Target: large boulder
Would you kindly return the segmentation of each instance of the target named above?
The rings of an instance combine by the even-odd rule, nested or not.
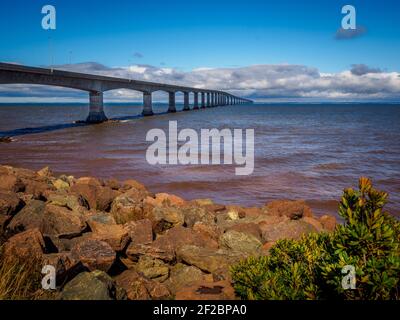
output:
[[[71,254],[72,258],[79,260],[82,264],[90,270],[101,270],[106,272],[110,269],[114,262],[116,258],[116,254],[109,244],[103,241],[98,240],[94,239],[88,239],[77,242],[71,250]]]
[[[8,191],[17,192],[21,192],[25,190],[25,186],[21,179],[16,176],[12,174],[7,173],[5,174],[0,174],[0,189],[2,189]]]
[[[89,206],[85,199],[81,196],[79,196],[62,192],[53,192],[48,194],[47,199],[47,203],[50,204],[58,206],[67,208],[70,210],[78,212],[85,213],[89,208]]]
[[[162,260],[166,262],[173,262],[175,259],[175,251],[173,246],[169,243],[164,243],[161,241],[156,241],[150,244],[140,244],[132,243],[128,246],[126,250],[126,254],[129,259],[134,262],[138,261],[141,256],[147,256],[153,258]]]
[[[330,215],[324,215],[319,218],[321,219],[319,219],[324,229],[328,231],[334,231],[336,226],[337,222],[335,217]]]
[[[252,234],[240,232],[235,230],[229,230],[221,236],[219,241],[220,247],[229,250],[246,253],[251,254],[255,254],[259,253],[260,249],[261,249],[262,245],[261,241]]]
[[[178,263],[170,268],[170,275],[168,279],[164,283],[168,288],[173,295],[181,288],[189,285],[195,283],[193,282],[201,281],[205,280],[206,276],[199,268],[192,266],[188,266],[182,263]]]
[[[83,232],[86,227],[82,214],[64,207],[52,204],[45,204],[44,202],[37,200],[30,200],[27,204],[12,220],[9,225],[8,228],[15,231],[28,230],[28,229],[37,228],[44,234],[50,236],[54,236],[68,238],[79,236]]]
[[[189,265],[195,266],[200,269],[206,272],[213,273],[218,273],[222,271],[227,271],[232,264],[234,264],[247,257],[248,256],[240,252],[229,251],[222,249],[217,250],[208,248],[204,248],[191,245],[186,245],[177,249],[177,257],[178,261],[182,261]]]
[[[156,233],[162,233],[167,230],[173,227],[178,226],[182,226],[185,222],[183,213],[181,211],[178,207],[171,206],[167,206],[161,207],[156,205],[148,216],[146,217],[152,221],[153,231]]]
[[[312,212],[309,206],[302,200],[291,201],[289,200],[276,200],[267,204],[266,207],[267,212],[269,215],[286,216],[293,220],[299,219],[303,217],[312,217]]]
[[[186,201],[183,199],[175,195],[164,193],[157,193],[155,196],[155,204],[161,206],[182,206],[186,204]]]
[[[91,178],[81,178],[70,188],[70,192],[79,196],[83,197],[88,203],[91,209],[102,211],[109,211],[112,203],[114,199],[118,196],[118,192],[108,187],[101,186],[99,182],[95,179]]]
[[[247,223],[239,223],[235,224],[227,229],[227,231],[235,231],[254,236],[256,238],[261,241],[261,229],[258,224],[249,222]]]
[[[43,265],[48,265],[53,266],[56,270],[56,275],[57,285],[63,284],[68,279],[77,273],[77,272],[82,271],[78,264],[79,261],[73,258],[69,252],[63,252],[59,253],[52,253],[43,255]]]
[[[104,272],[96,270],[92,272],[84,272],[80,273],[74,278],[65,285],[61,293],[61,300],[108,300],[119,299],[125,294],[116,289],[115,284],[111,277]]]
[[[189,207],[184,207],[181,209],[184,216],[184,221],[186,226],[189,227],[193,227],[196,222],[201,222],[205,224],[211,225],[215,224],[216,220],[215,214],[209,210],[204,207],[194,206],[187,206]]]
[[[175,299],[178,300],[234,300],[236,299],[234,290],[229,281],[208,282],[200,281],[185,287],[179,289],[176,293]]]
[[[135,267],[136,271],[137,271],[147,278],[152,279],[159,282],[163,282],[168,278],[169,274],[169,266],[161,260],[152,258],[147,256],[141,256],[138,262]]]
[[[129,237],[128,233],[125,228],[121,225],[105,223],[93,220],[88,220],[89,227],[92,231],[92,238],[103,241],[108,243],[114,251],[120,252],[124,250],[129,241]]]
[[[151,299],[156,300],[168,299],[170,297],[170,293],[168,289],[165,285],[153,280],[147,279],[140,275],[137,271],[133,270],[126,270],[115,278],[117,285],[125,290],[127,294],[127,298],[130,300],[147,300]]]
[[[16,259],[20,261],[30,261],[35,260],[39,262],[42,261],[43,255],[46,249],[44,240],[40,232],[37,228],[35,229],[31,229],[13,236],[6,242],[4,246],[3,257],[4,260],[9,260]]]
[[[143,203],[140,198],[132,197],[126,194],[118,195],[114,200],[111,205],[111,209],[110,211],[113,216],[115,220],[118,224],[124,224],[130,221],[140,220],[145,218],[143,211]]]
[[[26,206],[20,211],[16,214],[8,226],[9,229],[16,231],[21,231],[36,228],[41,229],[44,214],[45,206],[45,202],[38,200],[32,200],[27,202]]]
[[[281,239],[299,239],[302,235],[307,234],[314,232],[317,232],[316,228],[310,224],[304,221],[300,220],[291,220],[287,221],[281,222],[277,224],[266,225],[262,227],[262,236],[264,242],[274,242]]]
[[[23,203],[16,193],[12,191],[0,190],[0,215],[13,215],[17,212],[23,207]]]
[[[153,240],[153,235],[152,224],[151,220],[147,219],[141,219],[143,220],[131,221],[129,222],[124,225],[125,230],[127,231],[128,235],[130,238],[132,243],[136,245],[141,244],[150,244]]]

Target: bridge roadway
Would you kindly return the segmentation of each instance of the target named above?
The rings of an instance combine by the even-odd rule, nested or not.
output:
[[[54,69],[39,68],[5,63],[0,63],[0,84],[32,84],[53,86],[71,88],[89,92],[89,113],[86,121],[89,123],[99,123],[107,120],[104,110],[103,101],[103,93],[110,90],[121,89],[129,89],[139,91],[143,93],[143,109],[142,113],[145,117],[153,115],[152,104],[152,93],[156,91],[164,91],[168,93],[169,97],[169,105],[168,112],[176,112],[175,98],[176,92],[182,92],[184,96],[184,111],[220,106],[252,103],[252,101],[221,91],[150,82],[96,75],[72,72]],[[193,109],[190,109],[189,98],[190,93],[194,94],[193,105]]]

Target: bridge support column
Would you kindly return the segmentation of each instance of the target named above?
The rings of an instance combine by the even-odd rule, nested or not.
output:
[[[176,111],[175,94],[175,92],[169,92],[169,107],[168,112],[173,113],[177,112]]]
[[[199,109],[198,96],[198,92],[194,92],[194,108],[192,109],[196,110]]]
[[[143,92],[143,108],[142,115],[145,116],[151,116],[154,114],[152,108],[152,93],[150,92]]]
[[[207,107],[210,107],[211,105],[210,98],[210,94],[211,93],[207,92]]]
[[[203,92],[201,92],[201,108],[206,108],[205,99],[205,93]]]
[[[189,101],[189,92],[184,92],[184,106],[183,111],[188,111],[190,110]]]
[[[101,92],[90,92],[89,95],[89,114],[86,120],[87,123],[100,123],[108,120],[104,112],[103,99],[103,93]]]
[[[215,107],[216,105],[216,93],[211,93],[211,107]]]

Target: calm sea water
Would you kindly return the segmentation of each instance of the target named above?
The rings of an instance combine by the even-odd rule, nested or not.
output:
[[[72,121],[87,117],[87,105],[0,105],[0,135],[15,135],[16,141],[8,144],[0,143],[0,163],[36,169],[49,165],[56,173],[67,173],[77,176],[92,175],[104,178],[114,177],[118,179],[134,178],[144,183],[154,192],[169,192],[188,198],[211,198],[217,202],[247,205],[261,205],[273,199],[306,199],[317,214],[336,212],[337,202],[344,188],[357,185],[358,178],[363,175],[372,178],[376,186],[390,193],[389,210],[400,217],[400,105],[269,105],[256,104],[249,105],[222,107],[204,110],[166,114],[145,118],[135,118],[141,111],[141,105],[107,105],[106,112],[110,118],[126,119],[122,122],[117,122],[86,126],[73,126]],[[168,120],[178,120],[178,129],[191,128],[198,130],[205,128],[253,128],[255,132],[255,170],[251,176],[234,176],[234,166],[211,165],[184,166],[180,165],[150,166],[145,159],[145,153],[149,143],[145,141],[146,132],[153,128],[168,129]],[[155,112],[167,111],[167,105],[155,104]]]

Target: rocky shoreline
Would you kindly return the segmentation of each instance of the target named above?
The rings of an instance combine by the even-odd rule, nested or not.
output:
[[[236,299],[229,270],[230,266],[250,256],[268,255],[271,247],[279,239],[295,239],[312,232],[332,231],[337,223],[334,216],[315,217],[304,201],[273,201],[262,207],[249,208],[217,204],[207,198],[187,201],[175,195],[164,193],[153,194],[143,185],[135,180],[119,181],[113,179],[103,180],[91,177],[54,176],[48,167],[37,172],[8,166],[0,166],[0,236],[2,248],[1,257],[4,261],[17,260],[21,262],[35,260],[42,266],[49,265],[56,267],[57,277],[57,289],[54,293],[54,298],[67,300],[152,299]]]

